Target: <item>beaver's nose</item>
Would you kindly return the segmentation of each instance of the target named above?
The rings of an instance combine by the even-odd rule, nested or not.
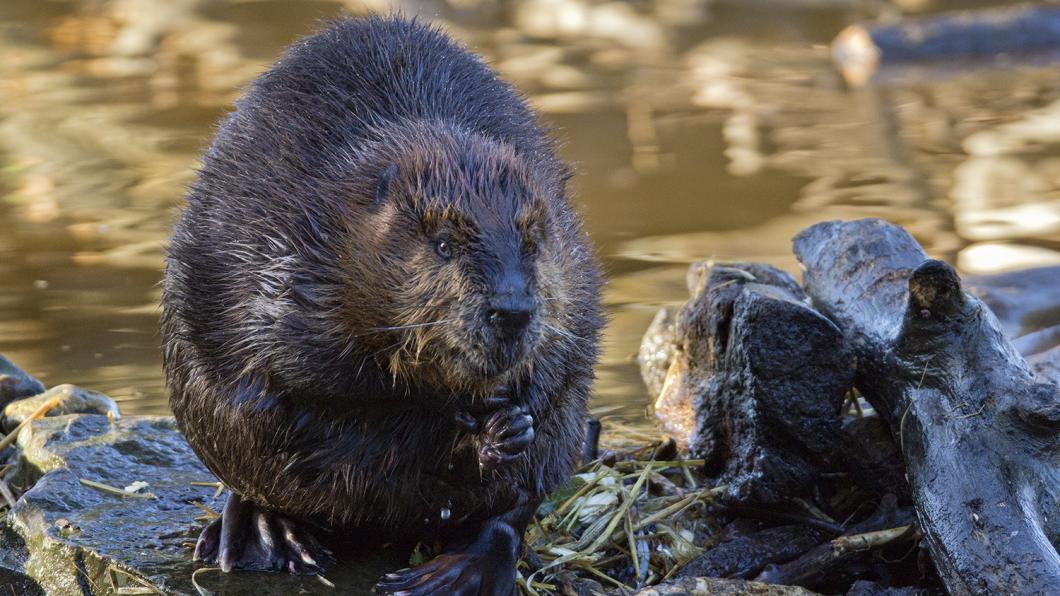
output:
[[[489,310],[489,320],[500,332],[510,336],[516,335],[524,330],[530,322],[532,312],[530,301],[527,297],[519,297],[495,302]]]
[[[489,305],[487,315],[491,324],[501,333],[511,336],[516,335],[525,329],[529,323],[532,315],[532,301],[528,291],[528,285],[525,276],[517,272],[509,271],[499,278],[495,288],[495,292]]]

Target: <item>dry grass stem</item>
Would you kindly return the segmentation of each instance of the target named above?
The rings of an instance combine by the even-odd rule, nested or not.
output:
[[[62,399],[62,395],[57,395],[47,401],[25,419],[14,429],[0,441],[0,451],[12,445],[21,431],[33,421],[45,415],[51,410],[58,406]]]
[[[703,517],[703,505],[712,502],[726,487],[703,487],[697,471],[704,461],[671,459],[660,461],[642,459],[617,461],[609,465],[599,460],[586,464],[566,486],[555,491],[542,507],[527,534],[527,543],[535,552],[541,564],[519,584],[522,593],[534,595],[564,591],[573,578],[598,580],[609,589],[631,590],[656,583],[671,575],[703,549],[694,545],[695,527],[706,528],[711,519]],[[654,451],[650,447],[625,452],[649,456]],[[556,585],[555,590],[544,585]]]
[[[101,491],[126,497],[149,499],[157,499],[156,495],[147,492],[143,493],[127,491],[123,489],[98,482],[85,479],[79,479],[80,483],[84,485]]]

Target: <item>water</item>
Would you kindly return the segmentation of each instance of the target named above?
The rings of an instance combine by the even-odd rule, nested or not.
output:
[[[578,168],[577,199],[610,278],[606,301],[611,318],[594,398],[595,412],[642,423],[649,401],[631,357],[658,306],[683,300],[686,263],[703,258],[760,260],[797,271],[788,245],[791,235],[816,220],[880,215],[908,226],[930,251],[973,273],[1060,261],[1060,73],[1054,65],[1018,66],[922,78],[883,88],[848,91],[830,63],[827,44],[844,25],[866,15],[837,0],[751,2],[702,2],[698,0],[588,4],[571,0],[451,0],[450,4],[408,3],[404,10],[432,18],[479,51],[522,89],[566,141],[563,152]],[[75,1],[3,0],[0,14],[0,351],[48,383],[71,382],[108,392],[130,413],[164,413],[167,408],[160,363],[157,318],[163,245],[200,153],[238,91],[289,43],[344,10],[363,11],[364,2],[147,0]],[[937,10],[939,2],[900,2]]]

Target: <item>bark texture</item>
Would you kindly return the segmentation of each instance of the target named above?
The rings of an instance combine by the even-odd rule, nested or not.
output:
[[[856,386],[887,422],[903,455],[922,533],[940,575],[950,594],[1060,593],[1060,559],[1056,547],[1060,529],[1060,387],[1034,373],[1003,332],[1002,325],[985,304],[964,291],[958,274],[943,262],[928,259],[914,239],[901,228],[879,220],[820,223],[799,234],[794,241],[796,255],[806,269],[805,285],[816,306],[843,330],[858,359]]]

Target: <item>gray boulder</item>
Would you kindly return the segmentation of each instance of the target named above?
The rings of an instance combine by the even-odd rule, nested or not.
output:
[[[170,417],[126,417],[116,421],[100,415],[73,415],[38,419],[20,433],[18,470],[7,478],[13,486],[29,487],[0,525],[0,585],[12,585],[19,594],[123,594],[140,593],[196,594],[190,550],[202,525],[196,519],[205,514],[193,501],[219,511],[225,497],[215,497],[216,488],[191,483],[217,481],[197,459]],[[402,560],[345,556],[346,563],[329,570],[325,576],[337,586],[330,588],[316,578],[249,572],[225,574],[210,570],[197,573],[196,582],[208,592],[228,594],[365,594],[381,573],[404,565]],[[123,489],[139,482],[147,485],[129,496],[105,488]]]
[[[4,356],[0,355],[0,408],[17,399],[34,395],[44,392],[46,388],[43,383],[16,366]]]

